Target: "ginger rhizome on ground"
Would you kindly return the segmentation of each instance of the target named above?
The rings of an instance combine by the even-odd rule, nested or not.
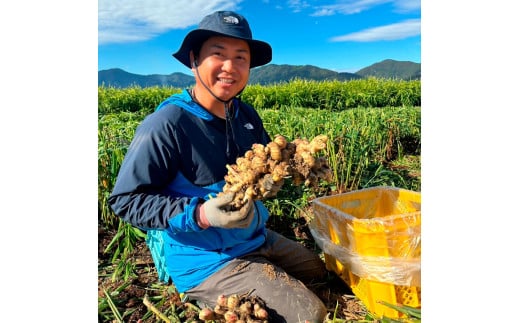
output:
[[[257,200],[275,196],[270,189],[269,181],[273,182],[278,185],[282,184],[286,178],[290,179],[294,185],[316,186],[320,179],[330,181],[333,177],[326,158],[322,156],[318,156],[321,151],[325,150],[328,138],[326,135],[319,135],[311,140],[297,138],[290,143],[283,135],[276,135],[272,141],[266,145],[256,144],[241,157],[237,158],[236,164],[227,165],[228,172],[225,178],[226,183],[221,194],[235,192],[235,198],[229,206],[233,209],[239,209],[248,199]]]
[[[265,302],[259,297],[247,293],[243,295],[234,294],[227,296],[223,294],[218,296],[217,303],[213,309],[209,308],[203,308],[199,313],[199,319],[205,322],[233,322],[237,323],[246,322],[268,323],[268,314]]]

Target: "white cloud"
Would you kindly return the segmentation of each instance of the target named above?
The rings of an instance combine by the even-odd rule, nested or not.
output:
[[[375,6],[389,2],[392,0],[351,0],[347,1],[338,1],[338,3],[330,5],[316,6],[316,12],[311,15],[316,16],[333,15],[337,13],[344,14],[354,14],[368,9]]]
[[[330,40],[334,42],[352,41],[359,42],[366,42],[386,40],[391,40],[404,39],[410,37],[421,35],[421,24],[420,19],[411,19],[398,23],[367,29],[357,32],[331,38]]]
[[[242,0],[178,0],[174,1],[168,0],[99,0],[98,5],[98,43],[102,44],[146,40],[170,29],[183,28],[198,24],[205,15],[217,10],[235,10]]]
[[[347,15],[359,13],[379,5],[390,3],[395,7],[395,11],[399,13],[419,10],[421,2],[420,0],[345,0],[341,1],[338,1],[334,4],[328,5],[316,6],[315,11],[311,16],[328,16],[336,14],[343,14]]]
[[[288,7],[292,9],[292,12],[297,13],[310,6],[307,2],[308,1],[296,0],[288,0],[287,3]]]
[[[398,0],[394,2],[396,9],[396,10],[400,12],[407,12],[411,11],[420,10],[421,6],[421,1],[419,0]]]

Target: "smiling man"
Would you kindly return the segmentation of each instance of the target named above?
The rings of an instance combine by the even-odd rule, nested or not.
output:
[[[226,102],[234,97],[246,86],[249,76],[251,56],[247,42],[243,40],[216,36],[211,36],[203,45],[197,57],[191,51],[190,58],[196,77],[196,84],[191,93],[193,98],[210,112],[222,118],[225,116],[225,109],[222,101]]]
[[[267,145],[271,140],[257,112],[237,97],[247,85],[251,68],[266,64],[271,61],[272,51],[270,44],[254,39],[245,17],[233,12],[219,11],[205,17],[196,29],[187,34],[180,48],[173,56],[194,72],[196,83],[192,89],[187,89],[166,99],[138,126],[121,167],[109,202],[114,212],[124,220],[147,232],[147,241],[160,279],[174,284],[177,290],[204,306],[214,307],[219,295],[250,293],[265,300],[270,322],[322,322],[327,312],[323,302],[304,284],[323,277],[326,272],[323,261],[313,252],[302,245],[266,228],[269,213],[261,201],[249,201],[239,210],[228,212],[226,207],[233,199],[233,193],[216,197],[225,184],[226,164],[232,164],[256,143]],[[283,180],[269,183],[273,197],[283,184]]]

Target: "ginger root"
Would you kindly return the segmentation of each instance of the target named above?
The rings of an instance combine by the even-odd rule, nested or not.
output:
[[[324,135],[318,135],[310,141],[306,139],[296,139],[289,143],[283,135],[276,135],[272,141],[266,145],[256,144],[241,157],[237,158],[236,163],[232,165],[226,165],[228,172],[224,179],[226,183],[221,194],[235,192],[235,198],[230,205],[230,209],[238,209],[249,200],[258,200],[273,196],[265,183],[268,178],[277,184],[282,184],[286,177],[290,179],[294,185],[316,186],[320,179],[329,181],[333,178],[326,157],[317,157],[318,153],[326,148],[328,137]]]
[[[252,291],[251,291],[242,295],[234,294],[227,296],[223,294],[218,297],[217,303],[213,309],[209,308],[202,308],[199,314],[199,319],[205,322],[220,322],[224,323],[233,322],[262,322],[260,323],[268,322],[269,315],[266,309],[266,303],[259,296],[251,295]]]

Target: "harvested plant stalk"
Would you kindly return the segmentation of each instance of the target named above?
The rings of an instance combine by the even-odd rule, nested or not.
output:
[[[328,137],[324,135],[318,135],[310,141],[298,138],[289,143],[283,135],[276,135],[272,141],[266,145],[256,144],[241,157],[237,158],[236,164],[227,165],[228,172],[225,178],[226,183],[221,194],[232,192],[235,193],[235,198],[230,205],[231,209],[238,209],[250,199],[257,200],[274,196],[266,183],[271,182],[277,185],[283,184],[284,179],[289,177],[294,185],[316,186],[320,179],[331,181],[332,173],[328,164],[327,159],[323,156],[317,157],[318,153],[326,148]]]
[[[148,298],[146,295],[143,300],[144,305],[151,311],[155,314],[165,322],[170,322],[169,318],[157,309],[153,304]]]

